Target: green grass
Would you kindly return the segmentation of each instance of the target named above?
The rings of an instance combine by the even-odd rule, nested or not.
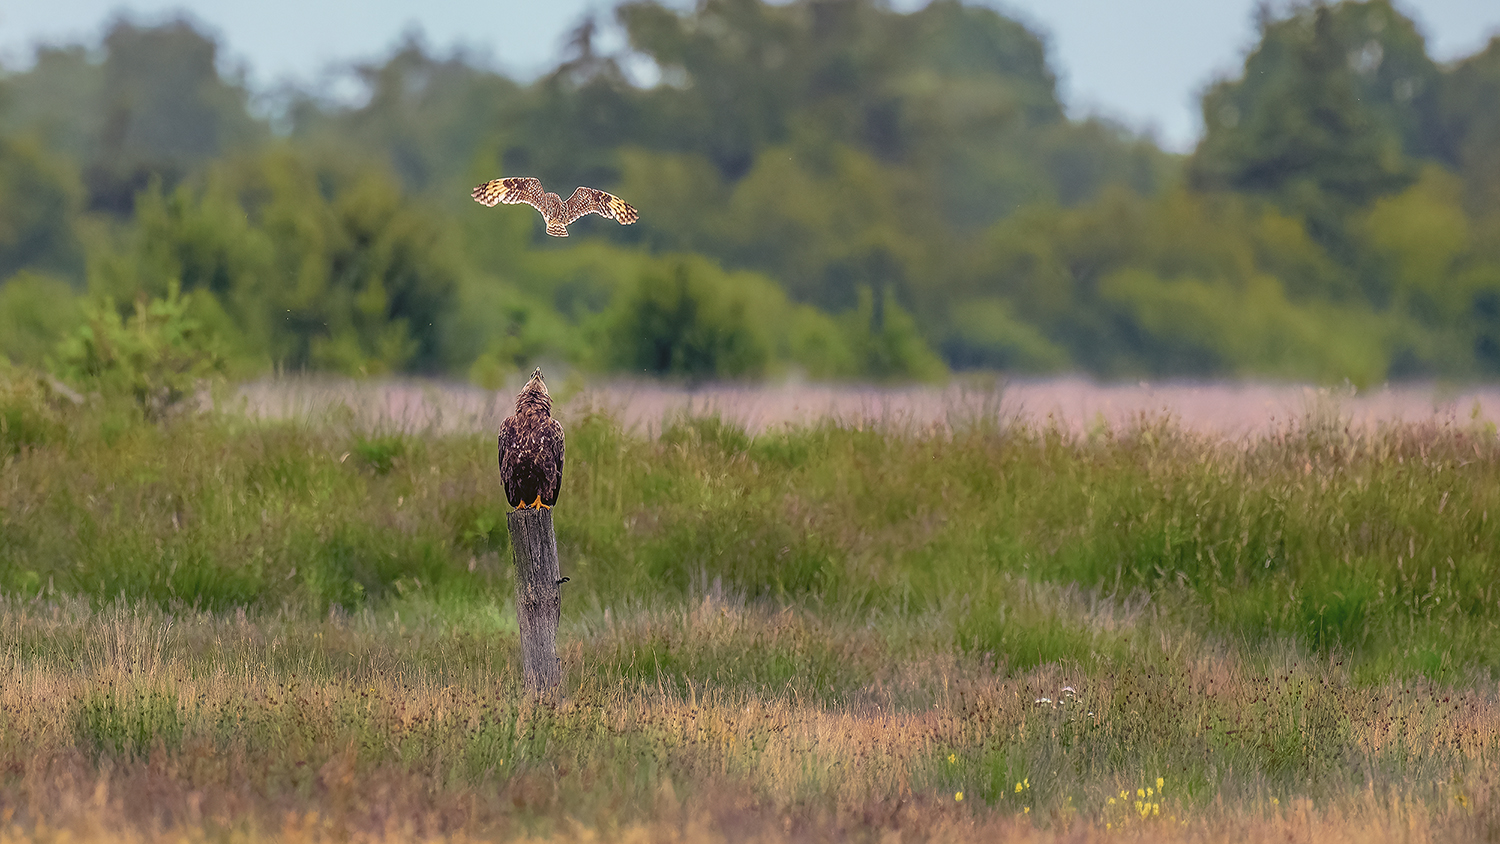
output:
[[[961,595],[967,602],[955,645],[1006,654],[1020,667],[1110,648],[1098,637],[1039,618],[1037,628],[1007,633],[1005,583],[1017,578],[1162,599],[1215,634],[1252,640],[1287,637],[1317,652],[1343,655],[1379,675],[1455,676],[1500,662],[1500,542],[1489,511],[1500,513],[1500,441],[1479,428],[1400,427],[1355,434],[1316,420],[1281,437],[1241,445],[1210,441],[1160,421],[1088,438],[1023,427],[974,426],[956,431],[855,430],[828,424],[751,436],[715,418],[677,418],[654,441],[627,434],[604,415],[569,420],[569,461],[557,524],[572,606],[683,600],[712,580],[744,596],[809,607],[900,615],[927,612]],[[511,590],[504,516],[490,437],[360,431],[340,422],[254,422],[232,416],[178,416],[162,425],[122,422],[123,412],[7,409],[16,418],[59,418],[17,442],[0,483],[0,586],[11,594],[64,594],[210,609],[295,607],[312,614],[352,610],[420,591],[449,606],[505,600]]]
[[[1500,780],[1500,710],[1490,690],[1500,654],[1499,541],[1488,514],[1500,501],[1500,440],[1486,427],[1395,426],[1363,434],[1316,416],[1275,438],[1225,444],[1159,421],[1082,436],[1023,426],[960,423],[938,431],[816,425],[751,435],[714,417],[678,417],[650,440],[597,413],[568,418],[568,468],[555,518],[563,570],[564,705],[540,708],[521,699],[504,504],[490,437],[355,428],[346,415],[281,423],[184,412],[152,425],[115,406],[51,404],[43,391],[8,391],[0,417],[33,420],[0,461],[0,807],[20,807],[25,836],[61,824],[318,837],[282,820],[306,811],[374,836],[391,804],[426,820],[397,834],[539,835],[753,829],[774,837],[874,837],[896,828],[967,839],[1032,829],[1084,837],[1152,823],[1145,834],[1233,838],[1254,828],[1273,838],[1307,820],[1392,838],[1416,812],[1430,837],[1471,837],[1494,824],[1487,783]],[[86,799],[100,781],[120,790],[119,806]]]

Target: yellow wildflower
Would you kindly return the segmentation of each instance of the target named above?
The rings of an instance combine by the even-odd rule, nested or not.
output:
[[[956,764],[956,754],[950,753],[948,760],[949,764]]]
[[[1022,783],[1018,781],[1015,785],[1015,789],[1014,789],[1016,793],[1020,793],[1022,791],[1023,787]]]
[[[1158,792],[1162,791],[1164,787],[1164,778],[1159,776],[1156,780],[1156,788]]]
[[[964,798],[964,794],[961,790],[955,793],[954,798],[956,802],[961,802]]]

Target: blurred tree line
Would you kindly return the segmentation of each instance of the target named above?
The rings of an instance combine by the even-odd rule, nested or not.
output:
[[[7,360],[62,370],[81,327],[110,307],[123,320],[155,301],[212,340],[216,364],[243,375],[272,369],[459,374],[491,385],[540,360],[588,369],[698,379],[750,378],[797,370],[815,378],[927,379],[955,369],[1142,375],[1251,375],[1370,383],[1396,376],[1482,377],[1500,373],[1500,41],[1450,66],[1433,63],[1414,24],[1385,1],[1302,4],[1281,15],[1263,8],[1242,75],[1214,83],[1202,98],[1206,134],[1191,156],[1176,156],[1108,121],[1067,117],[1041,39],[995,10],[944,0],[901,14],[878,0],[702,0],[688,11],[632,0],[613,10],[629,47],[602,53],[595,20],[582,22],[554,70],[523,84],[458,53],[440,57],[411,37],[382,62],[353,68],[367,96],[351,105],[303,89],[256,95],[211,38],[187,23],[112,23],[100,46],[41,46],[30,69],[0,73],[0,351]],[[565,194],[582,183],[619,193],[643,212],[631,228],[585,218],[566,242],[548,239],[530,209],[481,209],[467,190],[488,177],[526,174]]]

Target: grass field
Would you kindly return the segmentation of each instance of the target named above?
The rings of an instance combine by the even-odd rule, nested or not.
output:
[[[943,424],[744,428],[711,415],[668,418],[648,437],[578,403],[568,409],[568,468],[556,519],[563,570],[563,701],[531,704],[521,694],[508,548],[491,436],[438,425],[416,430],[336,410],[272,421],[229,412],[177,415],[155,425],[107,402],[74,407],[14,378],[0,398],[0,839],[405,840],[437,837],[578,840],[1155,840],[1460,841],[1500,836],[1500,588],[1494,508],[1500,518],[1500,437],[1479,420],[1354,427],[1325,407],[1267,436],[1226,441],[1156,417],[1082,432],[972,411],[949,414]]]

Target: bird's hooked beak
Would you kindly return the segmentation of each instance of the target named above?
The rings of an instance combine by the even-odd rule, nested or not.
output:
[[[535,390],[544,394],[548,394],[541,368],[537,367],[534,371],[527,385],[527,390]]]

